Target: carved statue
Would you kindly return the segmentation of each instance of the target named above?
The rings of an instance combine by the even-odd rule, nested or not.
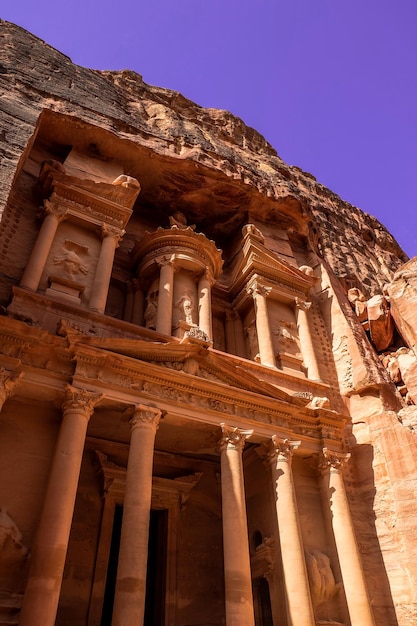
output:
[[[85,275],[89,272],[88,266],[82,263],[82,261],[78,254],[73,250],[66,250],[60,255],[56,255],[53,260],[54,265],[62,266],[62,268],[65,272],[65,273],[71,277],[81,274]]]
[[[146,298],[146,306],[144,314],[145,327],[151,329],[156,330],[157,313],[158,299],[158,293],[153,290]]]
[[[178,211],[169,217],[169,220],[171,227],[176,227],[176,228],[184,230],[184,229],[189,228],[195,231],[196,225],[187,225],[187,220],[185,216],[182,212]]]
[[[193,316],[195,308],[192,296],[186,292],[182,297],[175,305],[179,311],[180,315],[180,319],[181,319],[191,326],[195,324],[193,320]]]
[[[342,585],[341,583],[336,583],[331,566],[329,557],[318,549],[314,549],[306,554],[306,562],[310,585],[312,601],[316,618],[320,619],[330,620],[329,614],[330,612],[329,602],[337,595]]]
[[[279,320],[280,326],[271,332],[278,337],[278,341],[279,345],[284,351],[291,352],[298,351],[299,349],[298,340],[297,336],[293,332],[296,328],[295,323],[283,320]]]
[[[245,332],[247,339],[248,346],[249,350],[250,358],[255,360],[259,359],[259,353],[257,333],[255,322],[253,322],[245,328]]]

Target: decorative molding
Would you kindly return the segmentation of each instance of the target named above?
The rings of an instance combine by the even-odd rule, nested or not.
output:
[[[225,424],[226,423],[221,423],[220,426],[222,431],[222,435],[219,444],[219,449],[221,453],[228,450],[232,450],[243,451],[246,441],[253,435],[253,430],[244,430],[237,427],[231,427]]]
[[[132,430],[137,429],[147,429],[151,428],[155,431],[158,429],[160,420],[162,413],[158,408],[145,405],[139,404],[130,409],[129,408],[129,413],[133,413],[130,419],[130,425]]]
[[[83,414],[88,420],[91,416],[97,403],[103,398],[103,394],[92,393],[84,389],[80,389],[68,384],[65,387],[65,399],[62,405],[62,409],[64,413],[71,411],[75,411]]]
[[[330,467],[330,471],[339,472],[343,467],[351,458],[351,453],[341,452],[337,452],[329,449],[325,447],[323,448],[321,457],[319,460],[319,470],[324,471]]]

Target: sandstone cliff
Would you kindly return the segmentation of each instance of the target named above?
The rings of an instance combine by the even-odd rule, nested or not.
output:
[[[0,231],[0,305],[8,306],[12,286],[18,285],[37,231],[35,189],[42,160],[53,157],[55,135],[57,151],[71,145],[71,129],[77,128],[77,142],[83,141],[91,154],[99,150],[93,130],[99,128],[101,144],[124,163],[128,162],[122,143],[129,143],[129,175],[138,176],[142,189],[138,200],[143,226],[133,214],[132,229],[142,236],[148,217],[163,228],[174,211],[182,211],[221,249],[231,233],[238,232],[243,224],[260,222],[269,249],[287,262],[315,273],[312,315],[314,332],[313,342],[332,408],[347,417],[346,441],[353,454],[353,469],[346,479],[355,526],[378,626],[407,626],[416,623],[417,551],[413,521],[415,513],[416,438],[406,419],[412,421],[416,406],[407,406],[387,374],[361,323],[345,296],[351,286],[363,292],[361,304],[388,283],[393,317],[409,348],[399,341],[390,347],[403,362],[415,347],[415,315],[406,302],[415,302],[415,264],[400,268],[407,258],[387,230],[377,220],[341,199],[299,168],[286,165],[264,138],[228,112],[202,108],[175,92],[147,85],[135,72],[100,72],[75,66],[68,58],[17,26],[0,21],[0,211],[3,215]],[[417,400],[416,360],[404,367],[402,384]],[[121,274],[133,240],[128,233],[119,249],[115,267]],[[41,145],[47,134],[49,152],[46,158]],[[31,321],[22,314],[15,310],[17,320]],[[106,321],[121,317],[110,310]],[[403,411],[407,417],[402,424],[398,416]],[[22,154],[29,144],[25,163]],[[223,344],[214,347],[224,352]],[[393,360],[392,353],[383,356]]]
[[[243,181],[246,185],[246,193],[235,196],[232,188],[218,190],[210,188],[210,196],[217,193],[222,199],[222,222],[232,219],[237,210],[262,211],[264,217],[285,203],[288,197],[296,198],[305,236],[346,286],[361,286],[367,295],[379,290],[407,258],[388,231],[373,217],[344,201],[321,184],[311,175],[285,164],[274,149],[260,134],[226,111],[202,108],[176,92],[147,85],[138,74],[130,71],[102,72],[86,69],[73,64],[70,59],[26,31],[12,24],[0,21],[0,61],[2,70],[0,77],[0,134],[1,138],[0,211],[4,207],[21,154],[33,133],[39,113],[45,109],[76,116],[133,142],[137,142],[162,155],[167,154],[190,163],[196,162],[222,173],[228,180]],[[261,208],[257,190],[269,199],[268,204],[263,197]]]

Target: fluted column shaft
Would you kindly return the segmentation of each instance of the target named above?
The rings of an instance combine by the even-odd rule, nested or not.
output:
[[[172,329],[172,312],[173,298],[174,276],[174,267],[172,259],[163,259],[160,263],[160,275],[157,313],[156,330],[161,333],[168,335],[171,335]]]
[[[276,361],[269,319],[266,299],[272,289],[263,286],[256,283],[249,288],[254,298],[256,326],[260,358],[260,362],[264,365],[275,367],[276,365]]]
[[[254,626],[254,616],[247,523],[243,471],[242,452],[246,439],[251,435],[253,431],[244,431],[221,424],[223,435],[220,444],[222,507],[224,558],[226,609],[226,626]]]
[[[350,618],[352,626],[375,626],[374,620],[367,592],[364,574],[360,558],[341,469],[343,464],[349,460],[351,454],[342,454],[323,449],[322,475],[330,497],[333,530]]]
[[[119,230],[102,225],[102,242],[98,261],[90,296],[89,307],[92,310],[100,313],[104,313],[108,294],[115,253],[119,240],[123,233]]]
[[[161,414],[158,409],[138,404],[135,408],[131,423],[131,436],[126,478],[126,482],[116,587],[115,593],[112,626],[142,626],[144,618],[150,513],[151,507],[153,461],[155,436]]]
[[[20,283],[20,287],[36,291],[38,288],[41,277],[60,222],[64,219],[66,215],[64,210],[58,206],[48,201],[45,201],[45,208],[46,214],[31,253]]]
[[[315,622],[305,561],[303,544],[299,522],[298,511],[291,464],[292,460],[293,450],[299,446],[300,442],[285,440],[274,436],[269,451],[269,459],[272,470],[272,478],[275,494],[278,529],[280,539],[284,576],[284,581],[288,608],[289,626],[314,626]]]
[[[213,339],[212,324],[211,290],[212,279],[207,271],[199,280],[198,286],[199,300],[199,328],[207,335],[209,339]]]
[[[95,405],[101,396],[77,389],[68,385],[66,389],[66,400],[63,405],[63,418],[53,459],[41,517],[35,541],[33,545],[30,570],[19,621],[20,626],[54,626],[58,604],[74,508],[83,452],[88,422]]]
[[[312,380],[320,381],[319,367],[315,352],[310,326],[309,321],[309,316],[308,312],[311,307],[311,302],[307,302],[297,299],[296,300],[296,306],[297,324],[300,343],[304,364],[307,369],[307,377]]]

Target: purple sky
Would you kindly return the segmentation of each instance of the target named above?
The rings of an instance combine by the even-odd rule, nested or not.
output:
[[[97,69],[133,69],[148,83],[174,89],[203,106],[228,109],[264,135],[287,163],[300,166],[345,199],[378,218],[392,233],[410,256],[417,255],[417,0],[239,0],[127,0],[118,3],[110,0],[1,0],[0,16],[24,27],[70,57],[75,63]]]

